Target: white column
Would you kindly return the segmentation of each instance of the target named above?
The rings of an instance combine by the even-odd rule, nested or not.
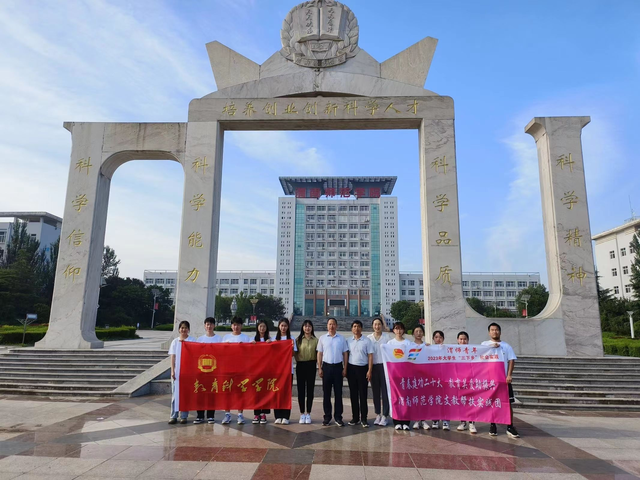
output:
[[[51,312],[48,331],[43,339],[35,344],[37,348],[53,348],[80,349],[101,348],[104,344],[95,336],[95,326],[98,304],[101,263],[105,232],[110,180],[100,174],[100,170],[105,126],[100,123],[77,123],[71,125],[72,149],[68,183]]]
[[[180,320],[190,321],[192,336],[204,335],[204,319],[215,314],[215,287],[217,264],[221,194],[223,132],[220,128],[218,122],[192,122],[187,125],[187,134],[184,167],[185,177],[178,275],[176,286],[176,309],[174,331],[176,336]]]
[[[589,219],[581,140],[581,129],[590,122],[590,117],[535,117],[524,130],[535,138],[539,162],[545,241],[549,282],[549,300],[546,307],[536,318],[563,318],[564,329],[568,356],[603,356],[599,312]]]
[[[456,333],[465,328],[465,303],[462,293],[462,282],[458,197],[457,188],[457,168],[455,152],[454,119],[424,119],[420,127],[420,172],[422,228],[423,275],[425,306],[425,321],[430,339],[433,330],[443,330],[447,343],[454,342]]]

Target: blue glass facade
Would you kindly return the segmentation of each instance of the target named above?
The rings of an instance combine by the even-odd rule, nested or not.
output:
[[[381,308],[381,292],[380,269],[380,220],[379,205],[371,205],[370,210],[371,246],[371,310],[374,315],[379,315]]]
[[[303,315],[304,297],[305,252],[304,254],[305,236],[305,206],[301,204],[296,204],[295,215],[295,241],[294,264],[294,280],[293,313],[296,315]]]

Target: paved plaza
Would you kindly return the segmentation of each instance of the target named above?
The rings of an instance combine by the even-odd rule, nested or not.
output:
[[[169,396],[152,396],[120,400],[100,399],[49,400],[36,397],[6,397],[0,397],[0,480],[129,478],[230,479],[371,479],[547,479],[568,480],[586,478],[595,480],[640,478],[640,413],[518,412],[516,423],[522,439],[509,439],[502,428],[498,437],[488,436],[488,425],[480,423],[478,435],[455,431],[456,421],[451,432],[427,431],[395,432],[392,427],[321,427],[321,399],[316,398],[312,425],[300,425],[294,409],[291,425],[220,425],[221,412],[216,413],[216,425],[168,425]],[[350,411],[346,400],[345,411]]]

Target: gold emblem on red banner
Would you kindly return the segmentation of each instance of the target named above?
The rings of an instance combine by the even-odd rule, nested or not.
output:
[[[201,372],[208,373],[214,371],[217,367],[216,362],[216,358],[212,355],[206,354],[200,356],[198,360],[198,368]]]

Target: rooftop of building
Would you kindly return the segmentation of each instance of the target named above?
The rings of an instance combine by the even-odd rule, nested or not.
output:
[[[596,240],[601,239],[628,229],[632,227],[636,229],[640,229],[640,218],[634,216],[629,219],[623,224],[606,231],[600,233],[592,236],[592,240]]]
[[[397,176],[373,176],[371,177],[279,177],[279,179],[285,195],[296,195],[296,197],[313,198],[319,198],[320,196],[333,197],[340,197],[347,198],[353,195],[359,198],[377,198],[381,195],[391,195],[397,179]],[[302,195],[302,189],[304,189],[304,195]]]
[[[0,212],[0,219],[4,218],[19,219],[24,221],[33,222],[40,222],[41,218],[44,223],[45,223],[55,227],[59,227],[62,223],[63,219],[50,213],[46,212]]]

